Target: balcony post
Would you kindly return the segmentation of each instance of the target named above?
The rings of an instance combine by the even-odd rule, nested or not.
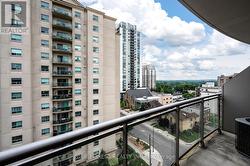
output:
[[[200,108],[200,146],[203,148],[205,148],[204,137],[204,99],[202,99],[200,105],[201,103]]]
[[[222,102],[221,97],[222,96],[218,95],[218,132],[221,136],[222,133],[221,126],[221,106]]]
[[[123,156],[122,154],[123,160],[123,166],[127,166],[128,164],[128,154],[127,156],[128,150],[128,129],[127,124],[124,124],[123,127],[123,150],[122,148],[123,152]]]
[[[176,136],[175,140],[176,139],[175,154],[175,165],[178,166],[179,166],[179,142],[180,132],[179,128],[180,118],[180,110],[179,105],[176,110]]]

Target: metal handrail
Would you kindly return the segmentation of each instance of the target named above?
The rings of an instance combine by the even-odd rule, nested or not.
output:
[[[43,159],[48,159],[64,153],[68,151],[72,150],[78,146],[82,146],[92,142],[99,139],[109,136],[119,131],[127,132],[126,128],[132,126],[140,119],[142,124],[144,119],[154,116],[160,116],[163,112],[166,114],[175,111],[179,112],[180,108],[183,108],[199,102],[203,102],[207,99],[219,99],[220,102],[221,93],[217,93],[219,94],[210,95],[191,99],[155,108],[141,112],[129,115],[108,121],[92,126],[81,129],[50,138],[32,143],[15,148],[0,152],[0,165],[5,165],[21,161],[30,157],[32,158],[16,165],[25,165],[35,164],[46,160]],[[178,163],[179,159],[179,155],[176,154],[176,162]],[[124,145],[127,144],[127,140],[128,139],[124,138]],[[176,140],[177,144],[176,148],[179,148],[179,141]],[[39,156],[34,156],[44,152],[48,152]],[[94,136],[97,133],[101,133],[100,135]],[[204,137],[200,139],[203,141]],[[78,143],[71,143],[75,141]],[[122,133],[126,135],[128,133]],[[63,144],[66,147],[62,147]],[[85,140],[78,141],[82,139]],[[217,114],[220,116],[220,113]]]

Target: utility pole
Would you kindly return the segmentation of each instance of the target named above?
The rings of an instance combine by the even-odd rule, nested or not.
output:
[[[149,166],[152,166],[151,157],[151,135],[149,133]]]

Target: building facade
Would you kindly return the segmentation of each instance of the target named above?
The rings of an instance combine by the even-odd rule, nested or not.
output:
[[[28,32],[19,34],[13,33],[0,34],[0,147],[0,151],[12,148],[72,131],[113,119],[118,118],[119,102],[119,80],[120,70],[119,45],[120,39],[115,26],[116,19],[110,17],[101,12],[82,5],[77,0],[65,0],[61,1],[55,0],[26,0],[26,6],[27,16],[26,21]],[[50,161],[55,165],[69,164],[73,163],[77,164],[91,161],[97,158],[102,148],[109,153],[114,152],[116,148],[115,139],[115,135],[75,150]],[[12,11],[19,10],[19,6],[12,5]],[[18,22],[13,21],[13,26],[17,26]]]
[[[217,82],[218,86],[221,87],[227,82],[237,75],[239,73],[235,73],[235,74],[228,76],[223,75],[219,76],[218,75]]]
[[[118,27],[118,31],[120,34],[120,46],[121,44],[120,51],[120,92],[124,94],[126,90],[131,89],[135,89],[141,87],[141,58],[140,37],[140,32],[138,32],[137,28],[135,25],[131,25],[130,23],[121,22]]]
[[[155,66],[151,65],[143,65],[142,68],[142,87],[146,87],[150,89],[151,90],[155,90],[156,88],[156,71]]]

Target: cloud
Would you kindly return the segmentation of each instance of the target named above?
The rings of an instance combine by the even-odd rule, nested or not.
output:
[[[176,16],[172,17],[169,17],[166,11],[161,8],[161,4],[153,1],[155,0],[94,0],[89,0],[85,1],[81,1],[88,4],[92,7],[103,11],[107,14],[112,16],[118,18],[118,22],[123,21],[129,22],[137,25],[139,30],[148,38],[151,40],[163,40],[171,45],[189,45],[200,41],[205,38],[206,34],[205,32],[205,28],[202,23],[192,22],[187,22],[183,20]]]

